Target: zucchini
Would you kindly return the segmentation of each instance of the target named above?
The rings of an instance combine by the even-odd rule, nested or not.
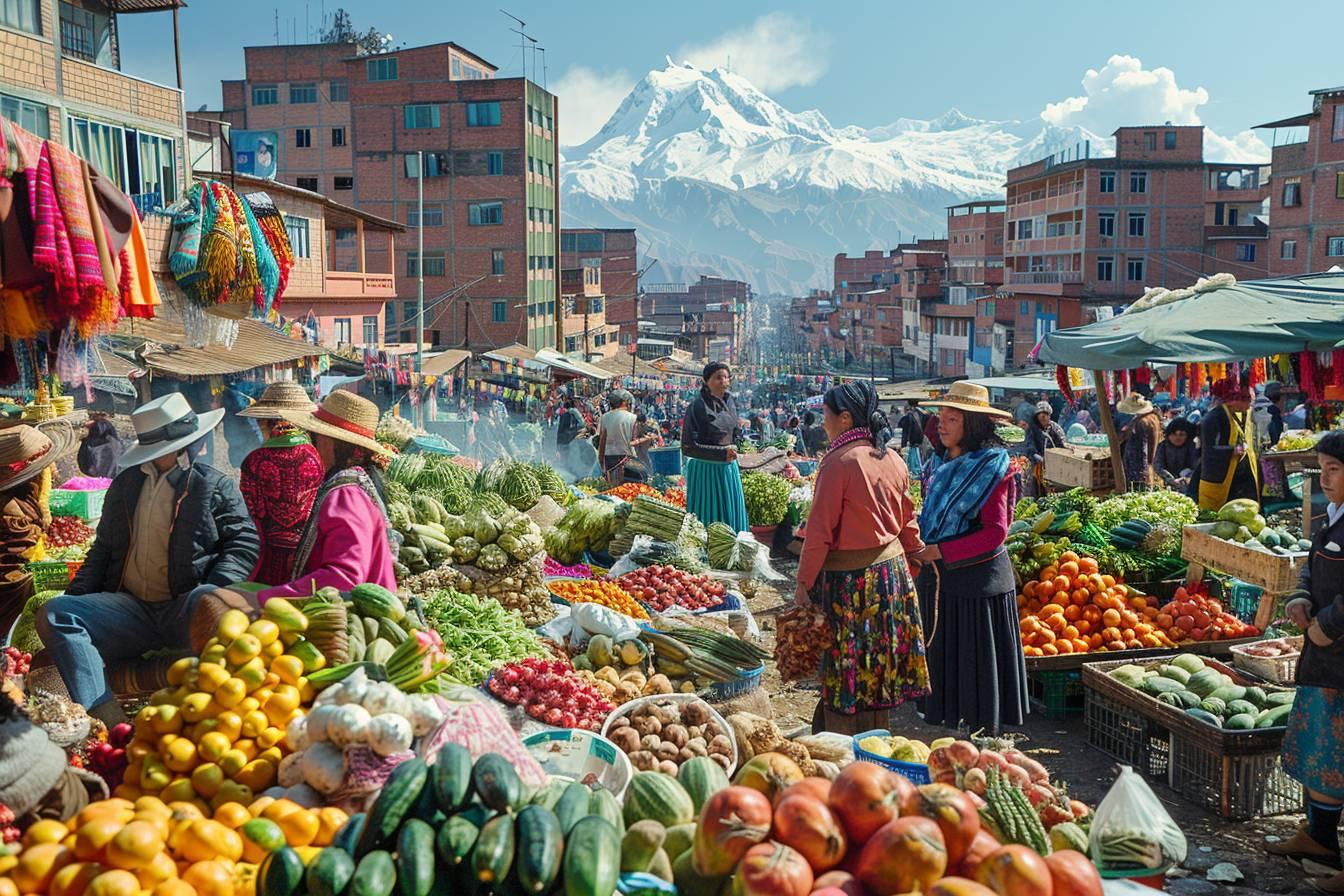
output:
[[[441,811],[450,815],[458,811],[463,807],[471,792],[472,780],[472,759],[469,751],[458,743],[447,743],[439,750],[430,777],[432,792]]]
[[[564,896],[611,896],[615,889],[620,872],[621,846],[621,835],[608,820],[596,816],[589,816],[579,821],[568,836],[563,860]]]
[[[591,792],[584,784],[573,782],[567,785],[555,807],[554,811],[563,833],[567,835],[582,817],[586,817],[590,814]]]
[[[590,797],[589,814],[603,817],[623,836],[625,828],[622,807],[613,794],[604,788],[600,787],[593,791]]]
[[[285,846],[266,855],[258,869],[256,877],[256,889],[258,896],[292,896],[301,890],[305,873],[303,862],[295,849]]]
[[[415,758],[399,764],[392,772],[369,812],[359,838],[354,855],[358,861],[371,852],[390,844],[391,840],[416,802],[427,780],[428,768],[421,759]]]
[[[305,878],[308,893],[312,896],[341,896],[354,874],[355,864],[349,853],[339,848],[328,847],[322,850],[307,868]]]
[[[524,800],[523,785],[514,768],[503,756],[495,753],[489,753],[482,756],[476,761],[471,778],[473,788],[483,804],[498,812],[510,812],[520,808]]]
[[[479,835],[481,826],[489,818],[477,813],[467,812],[449,817],[439,828],[435,840],[436,852],[442,863],[449,867],[461,866],[469,857]]]
[[[471,870],[476,881],[486,884],[502,883],[508,874],[514,859],[516,848],[513,818],[507,814],[499,814],[487,821],[481,829],[471,853]]]
[[[518,814],[516,820],[516,837],[517,845],[513,872],[522,891],[528,894],[543,894],[549,891],[559,875],[564,847],[564,841],[560,823],[555,814],[544,807],[535,804],[524,807]]]
[[[391,896],[396,883],[396,869],[391,855],[383,850],[373,850],[360,859],[351,880],[348,896]]]
[[[397,838],[397,852],[395,864],[397,892],[402,896],[428,896],[435,879],[434,831],[427,822],[412,817],[403,824]]]

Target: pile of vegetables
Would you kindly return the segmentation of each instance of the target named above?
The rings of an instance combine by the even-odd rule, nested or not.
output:
[[[735,756],[731,732],[726,725],[703,700],[696,698],[678,702],[653,700],[641,703],[627,713],[613,716],[606,728],[605,735],[630,757],[631,764],[638,770],[663,773],[673,778],[677,777],[680,766],[698,756],[709,757],[725,774],[733,770]]]
[[[670,566],[646,566],[626,574],[615,580],[625,591],[657,612],[662,612],[676,606],[694,611],[711,609],[722,605],[726,592],[721,583],[707,576],[691,574]]]
[[[550,582],[548,586],[554,594],[569,603],[595,603],[636,619],[648,619],[648,612],[636,601],[634,597],[615,581],[587,579],[585,580],[559,580]]]
[[[470,686],[476,686],[485,680],[492,670],[503,664],[546,655],[546,649],[541,640],[517,613],[509,611],[492,598],[460,593],[450,589],[439,589],[423,596],[425,618],[439,634],[445,649],[452,657],[452,664],[446,675],[453,681]]]
[[[572,666],[564,661],[529,658],[518,663],[510,663],[497,668],[490,677],[488,686],[491,694],[504,703],[523,707],[532,718],[555,727],[578,728],[597,732],[613,707],[600,693],[577,676]]]
[[[640,536],[647,536],[655,541],[671,546],[679,545],[687,534],[687,528],[692,518],[684,509],[652,496],[645,494],[636,497],[629,505],[629,513],[615,536],[611,539],[609,550],[612,555],[619,557],[629,552],[636,538]]]
[[[661,497],[661,492],[646,484],[634,482],[626,482],[604,492],[608,496],[631,502],[641,495],[647,495],[653,497]]]
[[[1182,527],[1195,523],[1198,516],[1198,507],[1191,499],[1172,490],[1129,492],[1111,497],[1096,504],[1091,521],[1100,527],[1109,530],[1127,521],[1142,520],[1165,534],[1152,550],[1152,553],[1179,555]]]
[[[602,634],[592,635],[584,652],[574,655],[572,661],[578,677],[598,691],[605,699],[618,706],[642,696],[671,693],[674,688],[666,675],[649,674],[652,667],[649,648],[633,632],[615,638]]]
[[[404,449],[417,434],[415,426],[407,419],[388,411],[380,417],[375,433],[376,440],[384,444],[390,445],[400,451]]]
[[[593,571],[587,564],[579,563],[567,566],[559,563],[548,555],[543,564],[543,574],[548,577],[571,578],[593,578]]]
[[[63,592],[59,590],[48,590],[35,593],[26,601],[13,629],[12,646],[25,653],[34,654],[44,647],[35,629],[35,617],[37,610],[51,600],[60,596]]]
[[[736,681],[746,673],[760,669],[769,652],[734,636],[708,628],[686,624],[676,624],[664,617],[661,631],[646,627],[639,636],[653,648],[655,668],[675,680],[684,679],[694,682],[697,690],[716,684]]]
[[[1295,690],[1244,685],[1222,668],[1192,654],[1181,654],[1166,662],[1155,662],[1143,665],[1128,664],[1115,668],[1108,673],[1111,678],[1201,722],[1225,730],[1246,730],[1284,727],[1294,700]]]
[[[541,626],[555,617],[556,611],[550,599],[550,594],[543,582],[542,567],[545,555],[539,554],[525,561],[512,564],[496,572],[488,572],[473,566],[445,566],[398,582],[406,592],[423,594],[445,589],[497,600],[505,609],[517,612],[529,627]]]
[[[576,502],[568,508],[563,519],[543,534],[546,552],[557,561],[563,564],[571,564],[581,560],[585,551],[604,552],[620,525],[616,502],[595,498],[587,498]]]
[[[1260,630],[1253,625],[1244,622],[1224,609],[1220,602],[1210,597],[1205,586],[1201,583],[1194,586],[1178,588],[1171,601],[1161,606],[1154,622],[1176,642],[1219,640],[1254,637],[1260,634]]]
[[[744,571],[752,569],[755,563],[760,546],[754,539],[738,541],[737,534],[726,524],[716,520],[707,527],[707,553],[710,564],[714,569],[733,571]]]
[[[1311,549],[1311,541],[1289,531],[1284,526],[1276,527],[1269,525],[1258,503],[1249,499],[1236,499],[1225,504],[1217,511],[1215,524],[1209,533],[1214,537],[1244,545],[1249,548],[1283,556],[1300,556]]]
[[[53,549],[65,548],[85,545],[93,540],[95,533],[94,529],[77,517],[67,516],[53,516],[50,525],[46,531],[46,546]]]
[[[778,477],[758,472],[747,472],[742,474],[742,486],[748,518],[750,525],[761,527],[775,526],[783,521],[788,510],[789,495],[791,490],[790,483]]]

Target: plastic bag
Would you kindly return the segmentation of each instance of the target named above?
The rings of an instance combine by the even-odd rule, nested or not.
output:
[[[453,702],[436,696],[445,719],[431,733],[421,740],[418,752],[423,759],[432,764],[442,746],[449,742],[457,743],[466,748],[474,760],[487,753],[499,753],[514,767],[522,781],[530,787],[538,789],[546,784],[548,779],[544,771],[532,756],[498,705],[476,693],[464,702]],[[454,693],[453,700],[471,692],[465,689]]]
[[[1097,809],[1090,830],[1090,851],[1092,859],[1105,877],[1143,877],[1161,874],[1184,861],[1188,850],[1186,838],[1144,780],[1128,766],[1121,766],[1118,778]]]

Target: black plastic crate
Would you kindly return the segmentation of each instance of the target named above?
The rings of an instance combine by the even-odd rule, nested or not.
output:
[[[1302,812],[1303,796],[1301,785],[1282,770],[1279,749],[1237,755],[1221,754],[1207,745],[1178,733],[1172,735],[1170,786],[1188,800],[1230,819],[1245,819]]]
[[[1028,672],[1028,696],[1031,711],[1043,715],[1047,720],[1057,721],[1082,715],[1084,710],[1084,690],[1079,669],[1066,670],[1044,670]]]
[[[1085,704],[1085,719],[1089,745],[1133,768],[1144,777],[1151,780],[1167,780],[1170,763],[1170,733],[1160,725],[1136,712],[1131,708],[1094,690],[1087,689]]]

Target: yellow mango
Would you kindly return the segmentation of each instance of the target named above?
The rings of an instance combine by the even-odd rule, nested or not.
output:
[[[154,860],[155,856],[163,853],[165,844],[158,828],[145,822],[132,821],[120,830],[106,846],[106,860],[111,866],[131,871],[149,866]]]
[[[276,766],[265,759],[254,759],[246,764],[234,777],[236,781],[249,787],[255,792],[265,790],[274,784],[276,780]]]
[[[26,831],[20,841],[22,846],[26,848],[45,843],[60,843],[70,831],[64,823],[51,819],[44,819],[36,822]]]
[[[23,894],[45,893],[56,875],[61,869],[75,861],[74,851],[59,843],[42,843],[24,849],[20,855],[18,863],[10,873],[12,880]]]
[[[177,868],[171,856],[167,852],[159,851],[149,865],[133,871],[143,890],[150,890],[164,881],[177,878]]]
[[[197,669],[197,686],[199,690],[209,693],[213,693],[226,681],[231,677],[227,668],[221,664],[210,662],[203,662]]]
[[[169,668],[166,674],[167,680],[170,685],[177,686],[182,685],[188,673],[193,671],[197,668],[199,661],[196,657],[185,657],[173,663]]]
[[[282,741],[285,736],[285,730],[276,726],[272,726],[267,728],[258,734],[255,740],[259,748],[263,750],[274,746]]]
[[[196,745],[189,738],[178,738],[168,745],[168,750],[163,756],[164,763],[171,771],[186,773],[194,769],[199,762]]]
[[[174,777],[161,793],[164,798],[176,801],[187,801],[192,799],[197,795],[189,777],[183,776]]]
[[[164,687],[152,693],[149,700],[150,706],[157,706],[175,702],[176,688],[168,687]]]
[[[220,665],[224,665],[227,651],[224,645],[220,644],[215,644],[203,650],[200,657],[201,663],[212,663]]]
[[[235,609],[230,609],[222,615],[217,626],[216,635],[220,642],[225,643],[232,642],[248,631],[250,621],[247,614]]]
[[[243,717],[241,731],[242,735],[247,738],[254,738],[271,725],[268,712],[254,711],[248,713]],[[265,705],[269,706],[269,702]]]
[[[285,645],[281,641],[277,640],[263,647],[261,657],[268,662],[284,654]]]
[[[316,695],[316,690],[307,677],[301,677],[296,685],[299,692],[299,697],[301,705],[311,705],[315,699]]]
[[[238,829],[253,817],[244,805],[236,802],[227,802],[214,809],[213,818],[231,829]]]
[[[95,861],[82,861],[64,865],[53,877],[48,892],[49,896],[82,896],[93,879],[109,869]],[[0,887],[0,893],[5,892]]]
[[[197,745],[197,753],[201,760],[207,763],[217,762],[221,756],[231,748],[232,742],[226,735],[219,731],[213,731],[202,736]]]
[[[183,717],[187,722],[194,723],[218,714],[210,712],[213,700],[212,695],[204,692],[197,692],[188,696],[183,702],[181,709]]]
[[[211,806],[217,810],[222,805],[229,802],[237,803],[241,805],[248,806],[254,802],[255,797],[251,789],[235,781],[226,780],[221,786],[219,791],[211,801]]]
[[[241,738],[234,743],[232,749],[245,755],[249,761],[255,758],[259,751],[254,738]]]
[[[216,731],[224,735],[231,741],[236,740],[241,734],[242,721],[241,704],[230,711],[221,712],[217,717]]]
[[[233,640],[226,651],[226,659],[230,665],[236,667],[244,664],[261,653],[262,645],[258,638],[251,634],[245,632]]]
[[[239,750],[235,749],[230,749],[220,756],[217,763],[227,777],[232,779],[250,760],[248,756]]]
[[[279,823],[280,819],[295,812],[302,811],[303,807],[295,802],[286,798],[282,798],[273,801],[261,810],[260,816]]]
[[[246,696],[246,685],[240,678],[232,677],[220,685],[214,696],[215,700],[221,707],[232,708],[238,705]]]
[[[308,626],[308,619],[301,611],[285,598],[272,598],[266,602],[262,609],[263,619],[268,620],[276,624],[281,632],[304,632]]]
[[[240,834],[211,819],[200,819],[193,821],[179,841],[177,850],[187,861],[198,862],[223,858],[232,861],[237,861],[242,857],[243,843]]]
[[[263,618],[252,622],[246,632],[257,638],[263,648],[277,640],[280,632],[278,625],[269,619]]]
[[[191,886],[198,896],[235,896],[233,873],[222,861],[207,860],[192,863],[181,876],[182,881]]]
[[[181,710],[177,705],[165,704],[159,706],[156,714],[151,723],[154,733],[158,735],[173,734],[180,734],[184,726],[184,720]]]
[[[190,781],[196,793],[207,799],[213,798],[217,793],[224,780],[223,770],[215,762],[207,762],[197,766],[191,773]]]
[[[325,807],[317,810],[319,825],[317,834],[312,845],[324,847],[330,845],[336,833],[348,820],[349,816],[343,810],[333,807]]]
[[[243,681],[249,694],[254,692],[264,685],[267,674],[266,661],[257,655],[243,664],[236,671],[235,676]]]
[[[275,797],[262,796],[249,803],[247,806],[248,811],[252,817],[264,817],[263,814],[266,809],[273,804],[278,801]]]
[[[282,655],[271,661],[270,671],[278,676],[282,683],[297,686],[303,675],[303,663],[299,658],[287,655]]]

